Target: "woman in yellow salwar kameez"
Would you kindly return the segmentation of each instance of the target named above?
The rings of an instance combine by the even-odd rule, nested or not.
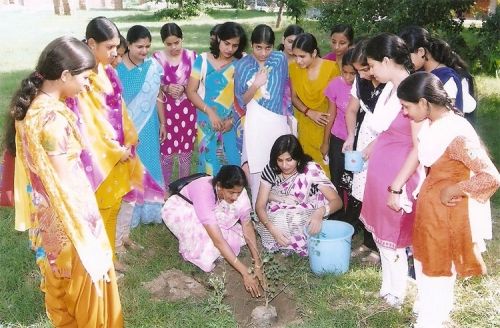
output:
[[[87,178],[80,157],[82,142],[76,123],[77,118],[61,99],[76,96],[88,83],[88,77],[95,66],[94,56],[83,42],[71,37],[61,37],[50,43],[41,54],[36,70],[24,80],[11,102],[11,113],[15,123],[15,134],[6,135],[8,139],[15,139],[16,148],[15,191],[16,229],[21,231],[29,229],[31,245],[36,254],[36,260],[42,275],[41,289],[45,294],[45,303],[47,315],[55,327],[123,327],[123,319],[110,246],[97,205],[92,187]]]
[[[138,140],[138,136],[135,128],[127,113],[126,107],[121,95],[121,84],[115,71],[110,64],[116,55],[116,49],[120,42],[119,33],[115,25],[105,17],[97,17],[89,22],[86,32],[87,43],[94,54],[97,64],[96,68],[92,71],[89,77],[89,87],[87,92],[79,94],[77,98],[67,100],[67,104],[79,117],[79,125],[86,148],[82,154],[82,160],[85,166],[86,172],[93,185],[97,201],[114,254],[117,231],[117,221],[122,230],[118,235],[125,242],[131,242],[128,238],[133,206],[137,193],[144,192],[144,169],[139,159],[135,154],[135,150]],[[155,201],[163,198],[163,191],[159,187],[157,194],[153,195]],[[124,271],[124,266],[115,258],[115,268],[119,271]]]
[[[320,164],[325,173],[330,176],[328,164],[325,164],[325,156],[328,154],[330,129],[333,122],[329,118],[329,99],[324,95],[324,90],[332,79],[341,74],[336,62],[324,60],[319,55],[319,50],[315,37],[309,33],[301,33],[295,40],[292,46],[295,58],[295,62],[290,64],[289,68],[289,72],[292,88],[292,101],[295,108],[295,116],[298,122],[298,138],[305,152],[311,156],[316,163]]]

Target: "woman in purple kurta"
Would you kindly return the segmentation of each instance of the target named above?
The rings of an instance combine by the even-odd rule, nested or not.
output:
[[[166,49],[156,52],[152,56],[162,65],[164,72],[161,82],[162,86],[159,98],[158,108],[160,120],[160,158],[163,175],[166,187],[171,182],[172,170],[175,157],[178,157],[179,171],[179,177],[187,176],[190,172],[191,160],[196,133],[196,109],[186,96],[185,90],[196,55],[194,51],[182,48],[182,30],[174,23],[168,23],[161,28],[161,37]]]

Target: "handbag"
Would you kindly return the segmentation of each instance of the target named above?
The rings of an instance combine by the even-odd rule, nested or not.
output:
[[[171,195],[176,195],[180,197],[186,201],[191,204],[193,204],[193,202],[189,199],[183,195],[181,194],[181,190],[187,185],[195,180],[196,180],[203,177],[209,176],[208,174],[204,173],[197,173],[181,178],[177,180],[172,182],[168,185],[169,191]]]

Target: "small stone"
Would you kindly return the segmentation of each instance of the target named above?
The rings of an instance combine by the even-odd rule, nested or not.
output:
[[[255,328],[267,328],[271,327],[273,323],[277,322],[277,312],[275,307],[271,305],[266,306],[258,306],[253,310],[251,314],[252,322]]]
[[[150,291],[154,298],[158,300],[177,301],[189,298],[196,298],[198,299],[206,297],[207,293],[205,287],[191,277],[176,269],[161,272],[158,277],[151,281],[143,284],[146,289]]]

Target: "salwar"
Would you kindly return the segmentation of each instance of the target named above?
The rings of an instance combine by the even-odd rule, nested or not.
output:
[[[452,276],[447,276],[433,277],[425,275],[422,271],[422,264],[419,260],[414,260],[415,269],[418,292],[413,308],[413,312],[417,314],[417,319],[415,328],[439,328],[444,327],[445,322],[449,320],[449,316],[453,307],[454,297],[454,286],[456,279],[456,272],[452,264]]]
[[[116,235],[117,223],[118,213],[119,213],[122,201],[122,198],[119,198],[111,207],[103,208],[99,208],[103,221],[104,226],[112,249],[113,256],[115,256],[116,249],[115,245],[116,241]]]
[[[407,280],[408,272],[408,265],[406,248],[401,248],[393,249],[385,247],[377,243],[381,259],[382,275],[382,283],[380,291],[380,296],[383,297],[391,295],[399,299],[402,303],[406,295]]]
[[[172,182],[173,169],[173,165],[176,157],[178,158],[178,178],[185,177],[189,175],[191,170],[191,166],[192,152],[187,153],[183,153],[164,155],[161,156],[161,167],[165,185],[166,189],[168,189],[168,185]]]
[[[124,245],[123,241],[129,237],[134,209],[135,204],[130,202],[122,201],[117,217],[115,241],[115,249],[118,250],[122,249]]]
[[[106,282],[102,280],[96,283],[100,291],[97,290],[89,275],[85,270],[75,249],[71,245],[72,249],[72,261],[71,278],[58,277],[53,273],[47,260],[39,262],[42,278],[41,288],[45,295],[45,304],[47,314],[53,325],[58,328],[94,328],[98,327],[105,328],[119,328],[124,326],[123,317],[114,268],[111,268],[108,272],[110,281]]]

